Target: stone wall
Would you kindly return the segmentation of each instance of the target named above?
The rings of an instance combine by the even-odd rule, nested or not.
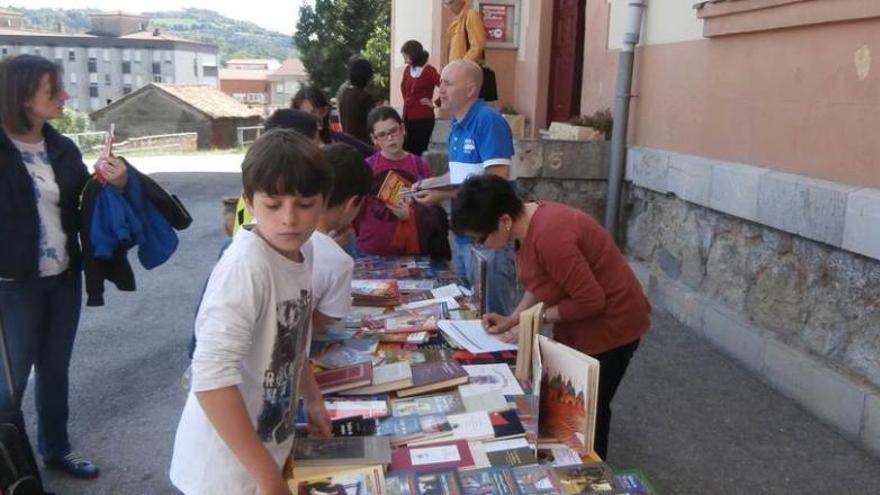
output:
[[[639,187],[633,187],[628,199],[631,207],[627,220],[626,243],[627,254],[635,260],[742,315],[755,326],[768,331],[779,341],[813,355],[830,367],[847,372],[854,378],[880,388],[880,261],[875,260],[693,204],[673,196],[662,195]]]

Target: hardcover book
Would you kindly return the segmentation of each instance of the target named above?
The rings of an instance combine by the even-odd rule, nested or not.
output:
[[[439,471],[423,473],[418,473],[414,474],[416,491],[417,495],[461,495],[461,489],[455,470],[446,470],[444,471]]]
[[[361,363],[361,364],[328,370],[315,374],[315,378],[322,393],[325,394],[358,387],[370,384],[372,377],[372,363]]]
[[[354,299],[353,304],[356,306],[393,306],[400,303],[400,294],[398,289],[396,280],[392,279],[378,280],[357,279],[351,281],[351,292]]]
[[[388,364],[374,367],[373,372],[372,381],[370,385],[351,389],[345,392],[350,395],[375,394],[388,392],[410,387],[413,385],[411,368],[409,364],[404,362]]]
[[[516,410],[507,410],[503,411],[499,411],[486,413],[489,419],[493,429],[493,436],[497,439],[503,439],[521,437],[525,435],[525,430]]]
[[[565,492],[552,467],[536,465],[537,466],[525,466],[512,469],[512,473],[521,494],[538,495],[563,495]]]
[[[369,398],[360,400],[356,398],[328,398],[324,398],[325,407],[331,420],[355,417],[377,418],[388,416],[389,412],[388,404],[387,400],[376,400]]]
[[[487,451],[486,455],[491,466],[508,466],[515,467],[539,464],[532,447],[519,447],[514,449],[495,451]]]
[[[381,437],[362,437],[358,438],[297,438],[294,443],[293,458],[295,467],[306,466],[350,465],[387,464],[391,462],[391,447],[388,439]]]
[[[331,429],[334,437],[366,437],[376,435],[378,428],[378,418],[368,418],[361,416],[357,417],[350,417],[341,419],[331,420]]]
[[[452,361],[444,361],[440,362],[431,362],[412,365],[413,387],[408,389],[404,389],[397,392],[399,397],[405,397],[456,386],[467,382],[468,378],[468,374],[462,366]]]
[[[313,495],[317,494],[332,495],[382,495],[384,491],[384,476],[381,466],[371,466],[371,467],[349,470],[293,479],[288,482],[291,492],[298,495]]]
[[[449,393],[445,394],[441,394],[400,399],[395,399],[391,400],[391,413],[395,416],[400,416],[412,414],[426,415],[427,414],[452,414],[464,412],[464,406],[461,399],[457,393]]]
[[[415,480],[415,476],[413,472],[397,472],[393,473],[389,473],[385,475],[385,495],[416,495]]]
[[[331,344],[319,354],[313,358],[314,362],[323,368],[334,369],[364,363],[372,363],[372,357],[366,353],[341,344]]]
[[[398,471],[414,470],[421,473],[428,471],[443,469],[452,469],[473,466],[473,459],[467,441],[459,440],[423,446],[402,447],[393,451],[392,456],[391,471]]]
[[[469,376],[468,393],[474,393],[478,390],[499,390],[505,395],[522,395],[524,391],[511,371],[509,366],[505,364],[484,364],[480,365],[467,365],[463,366]]]
[[[610,468],[603,463],[576,465],[554,468],[566,495],[598,494],[615,492],[617,487],[614,481],[614,475]]]
[[[489,468],[459,471],[459,478],[463,495],[517,495],[518,491],[515,482],[509,469],[504,467]]]
[[[537,459],[540,464],[546,464],[558,467],[582,464],[583,461],[578,452],[563,444],[553,443],[547,444],[539,443],[537,449]]]
[[[543,336],[538,336],[543,372],[540,387],[540,428],[539,437],[548,440],[553,439],[572,448],[583,456],[593,452],[596,408],[599,373],[599,362],[592,357]]]

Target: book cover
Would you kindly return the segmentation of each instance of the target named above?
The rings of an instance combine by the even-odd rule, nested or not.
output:
[[[644,472],[638,469],[628,469],[624,470],[619,470],[615,473],[614,480],[619,487],[627,493],[633,495],[656,495],[656,491],[648,478]]]
[[[583,461],[578,452],[563,444],[552,443],[550,444],[538,444],[537,449],[537,457],[538,463],[551,465],[554,467],[558,467],[582,464]]]
[[[494,432],[494,438],[499,439],[518,437],[525,435],[525,430],[519,418],[517,410],[508,410],[484,413],[487,414]]]
[[[384,343],[417,344],[426,342],[430,337],[430,332],[420,332],[390,333],[370,331],[363,331],[356,335],[358,337],[365,337],[376,338],[379,342]]]
[[[382,495],[384,491],[384,475],[381,467],[372,467],[341,471],[320,475],[293,479],[288,482],[291,492],[300,495]]]
[[[552,438],[571,447],[583,456],[593,452],[597,392],[598,388],[599,362],[592,357],[538,334],[543,371],[540,387],[540,438]]]
[[[494,451],[487,451],[486,455],[491,466],[508,466],[515,467],[539,464],[532,447],[519,447],[513,449]]]
[[[389,170],[377,193],[377,199],[391,205],[396,205],[412,190],[412,183],[394,171]]]
[[[366,418],[362,416],[331,420],[331,430],[334,436],[343,438],[348,437],[367,437],[377,434],[378,426],[377,418]]]
[[[455,470],[442,471],[423,473],[418,473],[414,475],[415,480],[416,492],[419,495],[461,495],[461,490]]]
[[[452,414],[464,412],[464,405],[461,399],[457,393],[449,393],[445,394],[440,394],[400,399],[393,399],[391,402],[391,414],[395,416],[400,416],[414,414],[422,415],[433,414]]]
[[[524,391],[511,371],[509,366],[505,364],[484,364],[480,365],[465,365],[463,366],[469,376],[469,389],[476,391],[477,389],[492,390],[500,390],[505,396],[514,395],[522,395]]]
[[[409,387],[413,385],[412,378],[411,367],[408,363],[402,362],[388,364],[377,366],[373,368],[373,373],[371,385],[350,389],[346,393],[352,395],[384,393]]]
[[[427,291],[429,294],[435,285],[435,281],[432,279],[403,279],[398,281],[398,288],[400,292],[418,292]]]
[[[401,447],[392,452],[392,471],[398,471],[413,470],[421,473],[428,471],[443,469],[452,469],[473,466],[473,459],[467,442],[463,440],[444,442],[425,446]]]
[[[452,361],[443,361],[439,362],[431,362],[412,365],[413,384],[412,388],[398,391],[398,396],[404,397],[418,394],[430,391],[459,385],[468,381],[468,374],[462,366]]]
[[[362,437],[358,438],[297,438],[294,443],[293,456],[295,466],[355,465],[360,464],[387,464],[391,462],[391,448],[389,440],[383,437]]]
[[[459,392],[462,401],[467,412],[493,412],[506,410],[510,408],[509,404],[507,400],[500,390],[485,390],[481,388],[473,389],[466,385],[459,386]]]
[[[566,495],[594,494],[606,492],[610,493],[616,490],[613,473],[609,467],[603,463],[597,463],[593,464],[588,464],[559,467],[554,469]]]
[[[389,417],[377,420],[377,435],[392,437],[392,441],[397,440],[417,438],[422,435],[422,429],[419,415],[411,415],[407,416]]]
[[[437,319],[433,316],[424,316],[412,313],[407,315],[386,319],[384,320],[383,331],[387,333],[422,332],[435,331],[438,329]]]
[[[397,281],[393,279],[383,279],[373,280],[357,279],[352,281],[351,286],[351,292],[353,297],[360,298],[393,299],[399,297],[399,291],[397,285]]]
[[[372,362],[372,357],[368,354],[341,344],[331,344],[322,352],[314,357],[313,361],[321,367],[332,369]]]
[[[471,247],[470,258],[470,269],[469,278],[472,282],[473,295],[472,298],[476,307],[477,312],[481,316],[487,312],[487,270],[488,264],[486,256],[475,247]]]
[[[532,495],[561,495],[566,493],[554,471],[552,467],[542,466],[529,466],[519,467],[512,469],[512,474],[518,486],[520,493]]]
[[[413,472],[397,472],[395,473],[389,473],[385,475],[385,495],[416,495],[415,482],[415,476]]]
[[[390,411],[389,410],[387,400],[377,400],[369,399],[359,400],[354,398],[350,399],[331,398],[327,397],[324,400],[326,410],[331,420],[355,417],[376,418],[388,416]]]
[[[517,495],[518,491],[515,482],[509,469],[505,467],[494,467],[489,468],[459,471],[459,478],[463,495]]]
[[[453,432],[453,438],[467,440],[484,440],[494,438],[494,428],[487,412],[477,412],[473,413],[465,412],[466,413],[451,414],[446,417],[452,426]]]
[[[370,383],[372,378],[372,363],[361,363],[361,364],[328,370],[316,374],[315,377],[317,383],[323,394],[354,388],[366,385]]]

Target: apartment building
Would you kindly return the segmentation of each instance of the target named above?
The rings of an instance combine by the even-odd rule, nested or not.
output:
[[[75,110],[91,112],[101,109],[115,100],[150,83],[200,84],[219,87],[217,45],[193,41],[164,33],[157,29],[149,29],[149,17],[120,11],[91,14],[92,30],[87,33],[64,33],[60,27],[52,31],[39,31],[26,28],[22,14],[8,9],[0,9],[0,56],[23,54],[39,55],[54,61],[64,68],[64,83],[71,96],[67,106]]]

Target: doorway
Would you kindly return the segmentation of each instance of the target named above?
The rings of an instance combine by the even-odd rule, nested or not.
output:
[[[553,15],[553,26],[550,56],[550,75],[548,99],[548,122],[559,121],[566,121],[573,116],[579,115],[580,109],[585,31],[585,14],[586,0],[554,0]]]

